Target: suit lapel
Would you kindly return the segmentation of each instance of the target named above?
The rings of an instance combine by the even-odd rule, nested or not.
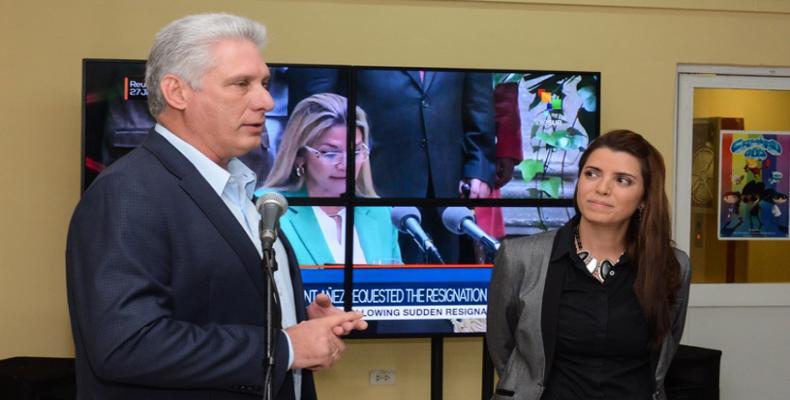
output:
[[[437,73],[433,71],[429,71],[425,71],[424,79],[422,83],[423,91],[425,93],[427,93],[434,81],[437,77]]]
[[[436,72],[427,70],[423,70],[424,72],[424,76],[422,80],[420,77],[420,70],[407,70],[403,72],[412,80],[415,85],[423,94],[428,92],[430,87],[437,76]]]
[[[147,149],[163,163],[173,174],[181,179],[180,186],[187,193],[242,261],[243,265],[260,294],[264,297],[263,280],[263,275],[260,269],[261,259],[255,247],[244,230],[222,200],[194,166],[163,137],[152,130],[143,145]]]
[[[324,239],[322,232],[312,208],[308,206],[296,206],[290,208],[291,212],[287,222],[291,224],[291,228],[297,237],[291,240],[299,240],[311,258],[312,263],[316,265],[322,265],[326,263],[331,263],[334,259]]]
[[[367,207],[359,207],[354,209],[354,216],[355,220],[354,225],[358,232],[358,236],[365,259],[366,263],[376,263],[381,260],[375,260],[376,256],[377,255],[382,253],[379,248],[381,244],[380,235],[377,235],[378,226],[375,221],[371,221],[369,214],[371,209]]]
[[[419,70],[405,70],[404,73],[409,76],[409,77],[417,88],[422,92],[423,90],[423,83],[420,78],[419,74]]]
[[[300,269],[292,247],[286,236],[280,231],[278,233],[278,237],[282,242],[284,249],[285,247],[288,262],[288,266],[291,278],[293,294],[294,294],[295,309],[298,323],[307,319],[306,310],[306,306],[304,302],[303,284],[302,282]]]

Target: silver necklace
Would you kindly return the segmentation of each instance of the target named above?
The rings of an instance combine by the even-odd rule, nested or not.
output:
[[[600,283],[604,282],[606,276],[614,276],[613,266],[619,261],[619,258],[613,262],[608,259],[604,259],[600,262],[588,251],[583,248],[579,232],[579,225],[577,224],[574,228],[574,237],[577,250],[577,255],[583,262],[594,278],[596,278]]]

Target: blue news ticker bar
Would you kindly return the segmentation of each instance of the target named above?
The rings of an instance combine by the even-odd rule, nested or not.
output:
[[[479,282],[488,284],[491,276],[491,267],[469,268],[433,268],[429,267],[423,268],[394,268],[359,268],[354,270],[354,284],[386,283],[390,284],[395,283],[440,282],[450,283],[455,282]],[[329,283],[338,284],[343,283],[343,269],[337,268],[330,269],[301,269],[302,279],[305,284],[325,284]]]

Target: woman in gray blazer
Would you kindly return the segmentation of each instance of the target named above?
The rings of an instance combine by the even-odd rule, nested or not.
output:
[[[665,399],[664,378],[681,337],[687,308],[690,271],[688,256],[672,247],[668,199],[664,191],[665,169],[661,154],[639,134],[622,130],[609,132],[592,142],[580,159],[579,177],[574,198],[577,215],[558,231],[504,241],[496,259],[489,291],[487,339],[491,356],[500,378],[493,399],[556,400],[601,398],[606,399]]]

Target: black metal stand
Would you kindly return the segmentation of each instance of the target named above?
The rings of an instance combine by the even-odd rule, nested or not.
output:
[[[481,395],[481,400],[487,400],[492,397],[494,390],[494,368],[492,360],[487,350],[487,342],[484,337],[483,342],[482,376]]]
[[[275,257],[275,253],[273,249],[264,249],[262,253],[262,267],[264,275],[266,298],[267,300],[265,310],[265,357],[264,362],[266,370],[264,379],[263,400],[273,400],[272,385],[272,378],[274,369],[276,348],[274,344],[274,339],[276,335],[275,329],[279,326],[274,320],[273,305],[279,302],[276,286],[274,279],[274,272],[278,268]]]
[[[430,382],[431,400],[442,400],[443,394],[443,337],[431,337],[431,368],[430,372],[431,376]]]
[[[431,337],[431,344],[430,397],[431,400],[442,400],[443,396],[443,337]],[[481,400],[490,400],[494,391],[494,370],[493,363],[487,351],[487,344],[485,338],[483,340]]]

